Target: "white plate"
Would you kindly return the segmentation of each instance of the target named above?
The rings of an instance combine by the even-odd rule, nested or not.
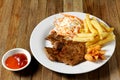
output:
[[[49,33],[50,30],[54,28],[53,21],[54,23],[55,18],[57,18],[61,16],[60,14],[57,14],[53,15],[45,19],[38,24],[33,31],[31,35],[30,42],[30,47],[34,57],[38,60],[37,61],[47,68],[56,72],[70,74],[77,74],[89,72],[96,69],[100,67],[108,61],[113,54],[115,48],[116,42],[115,40],[105,45],[105,46],[101,49],[106,50],[106,54],[104,54],[108,57],[106,58],[108,59],[96,62],[92,62],[86,61],[74,66],[70,66],[63,63],[56,62],[50,61],[47,57],[45,53],[44,47],[49,45],[45,40],[45,38]],[[69,14],[79,17],[80,19],[84,19],[86,14],[85,13],[75,12],[66,12],[64,13]],[[103,22],[103,21],[98,18],[97,19],[99,20]],[[92,18],[92,15],[91,16]]]

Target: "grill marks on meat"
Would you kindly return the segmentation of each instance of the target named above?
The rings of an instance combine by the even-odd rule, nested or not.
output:
[[[46,39],[51,41],[53,45],[53,48],[45,47],[45,48],[47,52],[48,53],[46,53],[48,58],[53,61],[56,61],[64,63],[70,65],[75,65],[79,63],[84,61],[85,49],[85,44],[84,43],[76,42],[68,40],[65,40],[63,36],[57,35],[56,32],[53,32],[53,33],[49,35]]]

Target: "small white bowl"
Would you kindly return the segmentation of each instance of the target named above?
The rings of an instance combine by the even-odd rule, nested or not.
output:
[[[18,71],[22,70],[27,67],[30,63],[31,61],[31,57],[30,53],[26,50],[22,48],[15,48],[13,49],[12,49],[8,51],[3,55],[2,60],[2,64],[5,69],[12,71]],[[12,69],[6,66],[5,63],[5,62],[8,57],[13,55],[17,53],[22,53],[26,55],[27,59],[27,64],[24,66],[20,68],[16,69]]]

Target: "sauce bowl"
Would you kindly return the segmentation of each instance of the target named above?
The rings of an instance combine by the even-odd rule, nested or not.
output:
[[[31,57],[30,53],[26,50],[22,48],[15,48],[13,49],[12,49],[8,51],[3,55],[2,60],[2,64],[5,69],[12,71],[18,71],[22,70],[27,67],[30,63],[31,61]],[[6,61],[9,57],[14,55],[18,53],[20,53],[25,55],[27,59],[27,64],[22,67],[14,69],[12,68],[8,68],[10,67],[6,66]]]

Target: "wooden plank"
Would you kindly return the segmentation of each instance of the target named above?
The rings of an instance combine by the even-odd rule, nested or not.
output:
[[[38,0],[37,15],[36,17],[37,21],[37,22],[36,26],[38,23],[41,23],[39,22],[46,18],[46,14],[47,4],[47,0]],[[35,27],[35,26],[34,25],[34,27]]]
[[[78,12],[83,12],[83,0],[73,0],[73,11]]]
[[[100,10],[99,1],[101,0],[83,0],[83,11],[86,13],[88,13],[100,18],[101,18]]]
[[[88,75],[89,74],[85,73],[83,74],[76,74],[75,77],[76,75],[76,80],[80,80],[84,79],[85,80],[89,80]]]
[[[6,44],[7,48],[6,46],[6,50],[13,48],[17,47],[16,46],[17,41],[18,31],[19,19],[20,21],[19,17],[20,13],[19,15],[19,10],[21,6],[21,1],[17,2],[19,1],[14,1],[14,3],[11,13],[11,15],[12,13],[11,18],[8,30],[8,36],[7,34],[8,39],[5,41],[7,41]]]
[[[62,75],[62,80],[75,80],[76,76],[71,74],[67,74],[65,75],[66,74]]]
[[[73,0],[63,0],[63,4],[64,2],[63,7],[64,7],[63,10],[65,12],[69,12],[73,11]]]
[[[109,13],[108,9],[109,9],[107,4],[107,0],[106,1],[100,0],[100,7],[101,19],[107,23],[109,22]]]
[[[52,71],[44,67],[42,67],[42,71],[41,80],[49,80],[47,79],[52,80],[53,79],[52,75],[53,77]]]
[[[20,15],[19,13],[20,19],[18,27],[18,32],[17,43],[17,47],[21,47],[27,49],[28,49],[28,44],[29,46],[28,42],[29,43],[28,41],[29,37],[28,39],[29,35],[26,34],[28,34],[27,30],[28,26],[28,22],[30,22],[28,20],[31,13],[30,12],[30,6],[29,8],[30,4],[30,1],[28,0],[22,0],[21,2],[21,6],[22,5],[20,10],[19,11]],[[32,28],[30,25],[29,28],[31,27]],[[24,44],[21,43],[25,42],[24,43]],[[28,37],[27,38],[27,36],[28,36]]]
[[[55,72],[53,72],[53,80],[62,80],[62,74]]]
[[[109,66],[108,62],[100,68],[99,69],[99,80],[110,80],[110,76],[109,78],[110,75],[109,70]]]
[[[63,1],[61,0],[47,0],[46,15],[46,17],[47,17],[56,13],[61,13],[63,10]]]

